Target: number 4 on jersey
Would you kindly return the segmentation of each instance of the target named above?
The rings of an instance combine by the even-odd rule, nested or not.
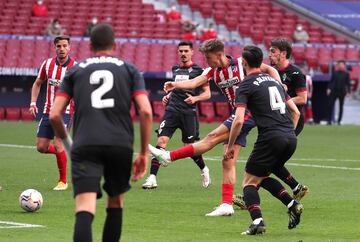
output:
[[[283,100],[279,91],[276,86],[270,86],[272,87],[268,87],[269,92],[270,102],[271,109],[275,111],[275,110],[279,110],[281,114],[285,114],[286,110],[286,106]]]

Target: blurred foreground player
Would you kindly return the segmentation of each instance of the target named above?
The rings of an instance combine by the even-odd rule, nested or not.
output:
[[[120,240],[122,223],[122,210],[124,202],[124,193],[130,189],[130,183],[131,167],[133,167],[133,180],[137,181],[145,175],[146,171],[148,156],[147,146],[150,140],[152,124],[152,115],[150,103],[148,99],[143,77],[135,67],[124,61],[112,56],[115,49],[114,32],[109,25],[99,24],[91,31],[91,48],[95,55],[78,64],[70,71],[65,76],[55,101],[55,105],[51,111],[50,119],[57,134],[62,140],[66,148],[67,152],[71,153],[72,165],[72,179],[74,190],[76,219],[74,231],[74,242],[92,241],[91,225],[96,209],[96,198],[101,196],[100,180],[103,176],[105,182],[103,187],[108,195],[106,208],[107,214],[103,231],[103,241],[111,242]],[[130,109],[132,98],[139,110],[141,131],[141,149],[132,166],[134,136],[133,131],[133,125],[130,115]],[[74,97],[75,107],[74,128],[73,133],[74,145],[64,126],[61,115],[70,99]]]

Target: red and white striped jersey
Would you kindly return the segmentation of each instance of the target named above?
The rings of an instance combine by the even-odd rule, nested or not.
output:
[[[55,95],[62,80],[65,75],[66,71],[72,67],[76,62],[70,57],[67,62],[62,65],[59,64],[56,57],[50,58],[44,61],[41,66],[38,74],[37,78],[47,81],[47,91],[43,114],[49,114],[51,108],[54,102]],[[73,112],[72,104],[70,103],[67,107],[65,113],[72,114]]]
[[[238,86],[245,76],[242,65],[242,57],[235,59],[229,56],[226,57],[230,59],[230,63],[228,67],[220,68],[206,68],[202,74],[208,78],[208,80],[213,79],[215,84],[217,85],[228,100],[232,108],[235,108],[235,92]]]

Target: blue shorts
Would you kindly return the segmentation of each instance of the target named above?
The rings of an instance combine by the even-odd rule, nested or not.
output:
[[[254,118],[250,115],[245,119],[240,133],[238,137],[236,138],[235,143],[243,147],[246,147],[246,138],[251,129],[255,127],[256,125]],[[223,123],[230,131],[232,124],[232,123],[235,117],[235,115],[233,112],[228,119],[223,122]],[[228,144],[228,140],[224,142],[224,144]]]
[[[52,139],[54,138],[55,134],[50,122],[49,118],[49,114],[43,114],[43,115],[39,123],[37,133],[37,137]],[[70,130],[71,124],[71,115],[69,114],[63,114],[63,120],[67,130]]]

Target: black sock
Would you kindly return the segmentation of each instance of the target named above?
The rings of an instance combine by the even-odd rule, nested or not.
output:
[[[291,189],[295,189],[295,187],[299,184],[286,168],[284,166],[280,168],[273,171],[273,175],[274,174],[289,186],[290,186]]]
[[[245,203],[252,219],[253,221],[258,218],[260,218],[262,217],[260,205],[260,199],[257,188],[254,186],[247,186],[243,188],[244,198]]]
[[[106,208],[107,214],[104,226],[103,233],[103,237],[102,241],[105,242],[117,242],[119,241],[121,236],[122,220],[122,208]]]
[[[81,211],[77,213],[76,214],[76,220],[74,228],[74,233],[73,238],[75,242],[91,242],[92,240],[92,231],[91,226],[94,215],[86,211]]]
[[[273,178],[269,177],[267,178],[265,178],[260,185],[262,187],[266,190],[270,192],[273,196],[279,199],[283,204],[287,206],[293,199],[279,181]]]
[[[201,170],[205,167],[205,165],[202,155],[198,155],[200,156],[195,156],[191,157],[197,165]]]
[[[152,174],[156,176],[160,167],[160,165],[159,161],[155,158],[154,157],[151,161],[150,175],[151,174]],[[158,149],[163,149],[163,147],[157,146],[155,147]]]

